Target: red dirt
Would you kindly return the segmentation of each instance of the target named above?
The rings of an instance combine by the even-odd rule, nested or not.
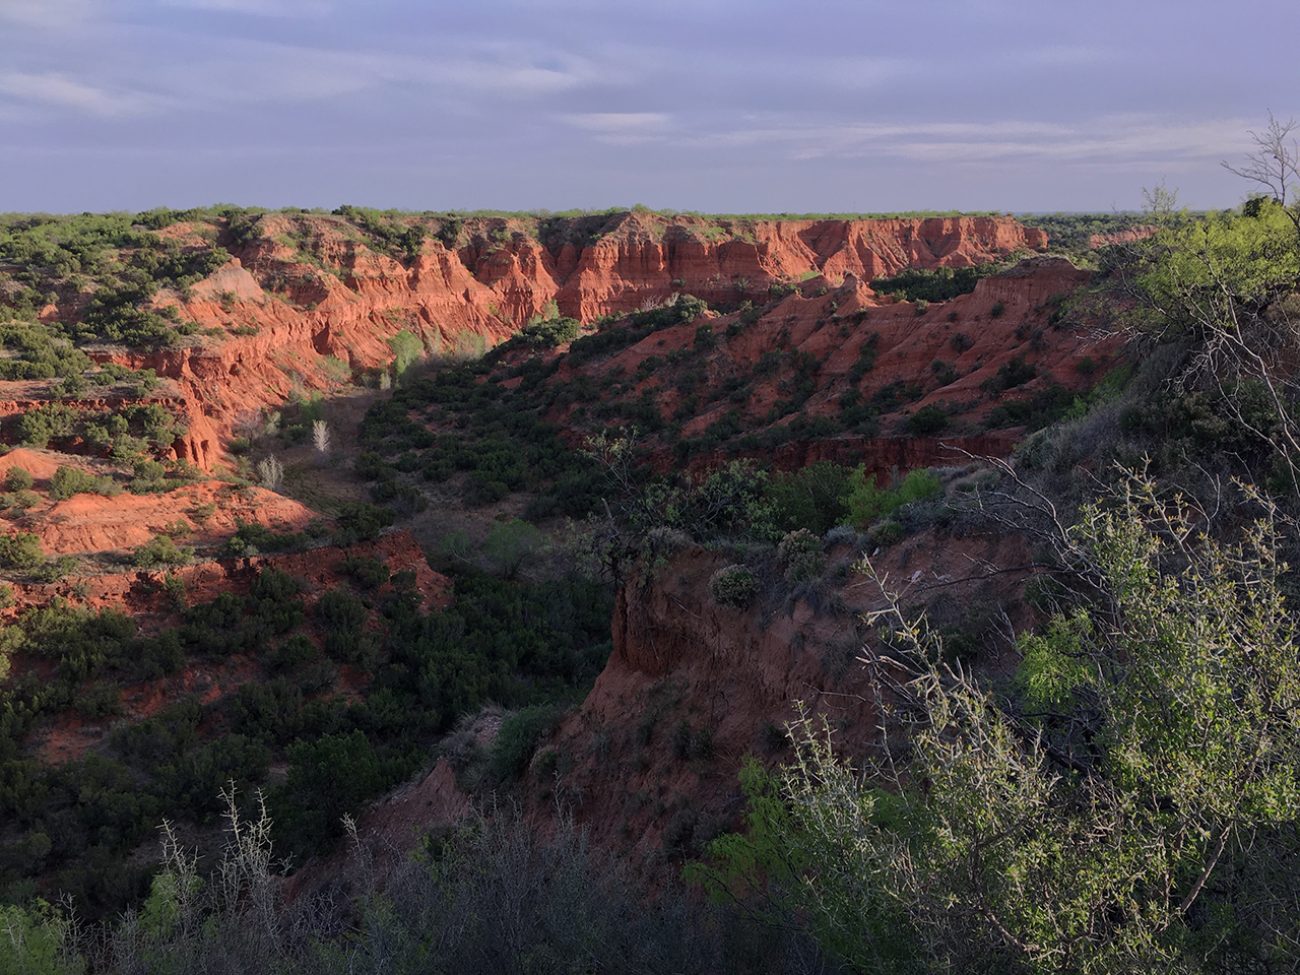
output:
[[[111,497],[85,493],[54,503],[44,513],[34,513],[35,529],[48,555],[120,553],[144,544],[168,526],[181,522],[194,526],[193,536],[183,535],[180,542],[216,543],[234,534],[240,522],[261,524],[278,532],[299,531],[316,518],[312,512],[297,501],[258,487],[237,487],[218,481],[203,481],[163,493],[139,494],[124,493]],[[201,513],[206,505],[214,506],[210,515]]]
[[[419,547],[407,532],[393,532],[374,541],[344,548],[328,547],[304,552],[208,562],[172,570],[184,581],[190,602],[204,602],[223,592],[245,593],[260,571],[269,567],[285,572],[305,583],[304,604],[309,608],[321,594],[342,581],[341,562],[352,555],[382,560],[393,573],[412,571],[424,611],[449,606],[452,596],[450,580],[430,569]],[[74,760],[99,744],[117,720],[139,721],[151,716],[173,701],[197,695],[203,704],[215,703],[262,674],[255,657],[237,656],[225,660],[192,662],[175,675],[122,687],[123,717],[93,721],[70,711],[62,713],[37,734],[34,748],[43,761],[54,763]],[[18,610],[60,597],[94,609],[118,608],[134,616],[146,631],[155,631],[176,621],[175,610],[162,588],[162,571],[141,572],[82,577],[73,582],[15,586]],[[37,668],[40,662],[20,656],[14,660],[14,675]],[[351,694],[353,677],[343,668],[335,693]]]
[[[989,411],[1009,399],[1028,399],[1055,386],[1071,392],[1085,392],[1116,361],[1121,341],[1084,325],[1052,320],[1057,302],[1087,282],[1091,276],[1064,259],[1039,257],[979,282],[972,293],[924,307],[880,297],[851,274],[837,290],[822,290],[812,282],[747,323],[741,312],[666,327],[611,355],[574,363],[560,356],[558,369],[545,382],[556,389],[583,379],[600,391],[605,403],[651,400],[663,420],[680,422],[680,437],[701,437],[716,422],[736,412],[745,434],[761,434],[799,419],[826,419],[833,431],[799,436],[773,447],[695,452],[685,462],[692,471],[712,468],[728,456],[756,456],[780,469],[796,468],[820,459],[863,464],[876,472],[963,461],[962,449],[974,455],[1005,455],[1019,438],[1019,429],[986,430]],[[866,436],[841,428],[841,397],[854,390],[865,403],[899,385],[916,385],[920,397],[881,407],[878,434]],[[775,421],[769,414],[797,380],[793,363],[800,357],[811,363],[812,394],[796,409]],[[575,440],[595,430],[585,418],[588,404],[583,400],[555,409],[550,417]],[[927,406],[940,407],[949,417],[949,425],[938,437],[908,434],[907,418]],[[1009,391],[986,391],[984,387],[1016,358],[1033,370],[1033,378]],[[682,465],[671,444],[647,434],[653,465],[662,472]],[[682,394],[680,374],[662,364],[676,357],[701,373],[690,400]],[[855,380],[853,373],[860,355],[874,347],[874,366]],[[713,346],[701,349],[696,340],[701,324],[711,328]],[[641,366],[653,357],[662,363],[647,375]],[[743,398],[728,394],[739,381]]]
[[[879,739],[868,674],[855,659],[867,636],[859,614],[885,606],[877,588],[852,574],[815,602],[788,599],[789,587],[780,581],[745,611],[717,605],[709,595],[709,577],[730,558],[696,547],[678,553],[649,580],[632,580],[619,594],[613,626],[614,654],[583,704],[538,751],[525,790],[530,814],[541,822],[552,822],[557,794],[599,844],[618,851],[650,876],[669,876],[676,868],[666,864],[681,853],[669,848],[739,826],[744,807],[736,776],[746,755],[768,762],[788,757],[788,750],[772,743],[773,734],[796,716],[798,701],[831,722],[838,743],[860,758]],[[928,531],[875,556],[876,566],[904,590],[905,606],[929,605],[933,620],[968,618],[970,605],[1010,605],[1024,574],[982,575],[979,565],[1017,566],[1029,562],[1027,544],[1017,537],[938,537]],[[702,731],[711,735],[709,747],[682,757],[683,723],[696,741]],[[560,776],[538,771],[544,755],[554,749]]]
[[[451,582],[431,569],[416,540],[406,531],[393,531],[376,540],[347,547],[325,546],[300,552],[217,559],[169,569],[138,570],[78,576],[49,583],[15,583],[16,609],[46,604],[56,597],[95,609],[120,608],[130,614],[165,621],[171,611],[161,583],[169,573],[184,581],[189,602],[209,601],[223,592],[244,593],[264,567],[286,572],[305,583],[305,598],[309,605],[321,592],[338,584],[342,578],[340,563],[349,556],[370,557],[384,561],[393,573],[409,571],[415,574],[415,588],[422,594],[424,609],[448,605],[451,600]]]
[[[629,213],[596,220],[581,218],[549,229],[544,243],[533,224],[503,219],[471,220],[454,250],[429,237],[417,259],[405,264],[366,244],[352,224],[337,216],[270,214],[260,219],[256,235],[244,245],[230,244],[235,259],[182,296],[162,294],[157,303],[178,305],[181,316],[222,335],[155,352],[100,352],[96,358],[135,368],[150,368],[176,383],[178,395],[165,401],[187,419],[189,431],[175,446],[175,454],[207,470],[222,462],[229,435],[241,419],[281,405],[295,392],[334,389],[345,379],[327,356],[354,370],[387,365],[394,358],[388,340],[403,329],[419,335],[427,351],[451,350],[471,335],[490,345],[507,337],[554,300],[561,312],[587,322],[610,312],[627,311],[686,292],[723,307],[766,295],[769,285],[818,275],[836,284],[849,274],[865,281],[906,267],[967,266],[1046,246],[1046,235],[1009,218],[971,217],[914,219],[734,221]],[[12,412],[22,412],[39,399],[10,394]],[[44,317],[54,320],[62,311],[52,306]]]

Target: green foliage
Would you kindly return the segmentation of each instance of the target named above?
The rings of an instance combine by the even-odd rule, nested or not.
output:
[[[744,565],[729,565],[721,568],[712,575],[709,582],[709,588],[712,598],[721,605],[739,608],[746,608],[757,594],[759,589],[759,582],[753,571]]]
[[[879,486],[874,475],[867,475],[864,468],[860,467],[854,473],[853,482],[845,501],[851,523],[861,529],[868,528],[874,521],[891,514],[905,505],[938,497],[942,492],[942,484],[937,475],[927,470],[920,469],[909,472],[893,489]]]
[[[939,302],[972,292],[979,280],[1003,269],[998,263],[962,268],[941,267],[934,269],[908,268],[891,277],[872,280],[872,288],[877,292],[897,295],[903,300],[915,302]]]
[[[284,832],[285,850],[308,856],[338,834],[338,816],[414,773],[433,743],[460,716],[493,701],[518,709],[565,698],[594,680],[609,651],[610,592],[605,585],[574,579],[517,584],[477,573],[455,573],[456,603],[446,610],[421,613],[418,594],[398,578],[390,590],[375,593],[373,607],[342,587],[323,594],[310,618],[303,610],[301,583],[283,573],[267,570],[254,577],[246,596],[225,593],[211,602],[176,607],[181,624],[146,637],[123,614],[83,612],[58,602],[26,613],[0,631],[0,661],[20,653],[49,663],[0,685],[0,818],[21,836],[53,835],[58,843],[8,843],[0,863],[0,890],[22,890],[28,878],[41,877],[76,895],[78,910],[95,917],[141,895],[142,871],[127,866],[131,852],[147,841],[164,814],[192,824],[209,824],[220,811],[217,792],[232,779],[241,787],[265,781],[270,762],[289,763],[290,775],[268,798]],[[76,707],[106,717],[119,704],[118,686],[238,655],[267,670],[211,705],[183,695],[159,715],[121,725],[104,748],[64,764],[46,765],[25,756],[26,739],[38,723]],[[370,676],[356,700],[338,698],[326,653],[356,661]],[[340,773],[355,777],[343,788],[334,781]],[[316,746],[290,750],[296,740]]]
[[[679,294],[670,302],[656,309],[634,313],[598,323],[598,329],[594,334],[577,339],[569,348],[569,361],[579,363],[620,350],[641,341],[655,331],[694,320],[708,311],[707,305],[699,299]]]
[[[57,500],[63,500],[80,493],[95,493],[103,495],[114,495],[120,490],[111,477],[94,475],[82,469],[61,464],[50,478],[50,496]]]
[[[391,574],[388,566],[382,559],[354,555],[345,558],[340,567],[345,574],[357,585],[365,590],[373,590],[389,582]]]
[[[780,541],[777,547],[777,561],[782,567],[787,582],[799,582],[806,581],[820,574],[824,566],[825,560],[821,538],[806,529],[798,529],[786,534]]]
[[[994,376],[984,382],[981,388],[987,393],[994,396],[1027,383],[1037,375],[1037,368],[1025,362],[1022,356],[1017,356],[1002,365]]]
[[[526,562],[540,553],[545,546],[545,537],[536,527],[521,519],[495,522],[484,541],[484,554],[500,574],[507,578],[514,578]]]
[[[171,536],[166,534],[154,535],[150,541],[136,548],[132,555],[132,560],[135,565],[146,568],[187,564],[193,557],[193,550],[187,547],[179,546]]]
[[[906,425],[909,433],[915,436],[930,436],[940,432],[947,427],[949,420],[947,413],[941,407],[930,405],[921,408],[908,417]]]
[[[6,471],[4,482],[5,491],[18,492],[30,490],[34,482],[32,474],[24,468],[15,466]]]
[[[50,403],[20,415],[18,422],[18,437],[25,445],[42,448],[48,445],[51,439],[67,437],[73,435],[78,415],[76,411],[60,403]]]
[[[420,360],[424,354],[424,345],[419,336],[406,330],[402,330],[388,340],[388,344],[394,355],[394,371],[400,377],[414,363]]]
[[[852,469],[827,461],[820,461],[794,472],[772,474],[765,485],[765,499],[771,507],[771,520],[775,529],[784,533],[803,527],[820,536],[836,525],[844,523],[848,514],[845,497],[849,490],[852,477]]]
[[[38,536],[33,533],[17,532],[0,536],[0,566],[12,569],[29,569],[42,563],[46,559]]]
[[[1017,673],[1017,683],[1026,707],[1036,712],[1059,708],[1070,703],[1078,692],[1092,684],[1097,675],[1089,668],[1085,648],[1086,642],[1092,635],[1092,623],[1087,614],[1079,610],[1074,616],[1054,616],[1045,634],[1023,634],[1018,641],[1021,660]]]
[[[1149,297],[1153,314],[1148,321],[1149,327],[1166,330],[1172,327],[1198,332],[1221,315],[1224,300],[1257,308],[1293,289],[1300,276],[1300,249],[1296,245],[1296,228],[1282,207],[1271,204],[1261,207],[1255,217],[1234,213],[1212,214],[1200,220],[1186,221],[1162,231],[1148,246],[1139,283]]]
[[[539,705],[520,710],[505,717],[489,751],[487,771],[491,782],[502,784],[516,780],[524,773],[536,750],[538,742],[552,731],[563,716],[563,711],[553,705]]]
[[[553,348],[574,341],[581,334],[582,324],[576,319],[559,316],[558,309],[552,309],[553,313],[544,318],[539,318],[529,322],[520,332],[501,348],[502,352],[517,346],[536,348]]]
[[[1112,213],[1079,213],[1023,214],[1018,217],[1026,226],[1042,229],[1047,232],[1051,251],[1069,254],[1077,259],[1088,255],[1091,249],[1091,239],[1094,235],[1101,236],[1116,235],[1149,224],[1150,216],[1135,212],[1116,212]]]
[[[362,803],[396,782],[409,771],[409,765],[394,758],[385,759],[361,730],[345,734],[328,734],[311,741],[300,741],[290,746],[287,753],[290,764],[286,783],[272,795],[272,804],[281,810],[278,825],[286,834],[295,837],[295,846],[311,848],[342,834],[342,816],[359,813]]]
[[[831,760],[829,742],[807,737],[802,726],[796,726],[797,765],[768,773],[751,756],[741,770],[740,781],[747,803],[744,834],[727,834],[708,844],[708,861],[689,864],[686,879],[703,887],[715,901],[738,896],[770,924],[787,924],[792,917],[801,917],[817,940],[834,956],[847,962],[854,972],[922,972],[917,939],[906,918],[876,874],[863,869],[864,838],[876,839],[887,820],[889,800],[863,787],[851,766]],[[822,800],[823,793],[844,797],[838,806]],[[853,865],[844,870],[834,871],[834,864]]]
[[[1053,620],[1044,635],[1023,634],[1017,699],[1008,700],[949,663],[936,636],[900,617],[880,672],[901,667],[907,680],[896,684],[906,737],[861,774],[831,749],[829,726],[803,717],[793,726],[796,760],[771,776],[747,769],[750,834],[715,842],[712,865],[695,871],[714,891],[767,890],[790,916],[803,917],[824,947],[859,970],[1079,972],[1243,971],[1297,963],[1291,877],[1300,859],[1293,823],[1300,817],[1300,670],[1295,652],[1300,630],[1285,597],[1278,547],[1284,538],[1276,510],[1249,493],[1243,501],[1261,514],[1228,543],[1199,534],[1200,515],[1179,499],[1160,496],[1151,482],[1135,477],[1104,500],[1084,506],[1072,536],[1094,569],[1095,608]]]
[[[0,345],[6,356],[0,359],[0,378],[14,380],[55,378],[59,377],[80,379],[92,365],[91,360],[54,329],[22,322],[0,323]]]
[[[42,901],[29,909],[12,905],[0,905],[0,975],[80,975],[87,970],[87,965],[76,953],[73,941],[73,925],[65,915]]]
[[[413,221],[409,215],[393,210],[384,210],[348,205],[342,205],[332,212],[338,215],[343,216],[370,235],[380,249],[401,261],[409,263],[416,261],[422,251],[427,232],[421,221]],[[454,246],[454,232],[451,241],[447,246]]]
[[[259,522],[247,522],[239,521],[234,532],[225,544],[226,554],[234,556],[244,556],[293,550],[304,546],[308,540],[307,536],[301,533],[278,533]]]

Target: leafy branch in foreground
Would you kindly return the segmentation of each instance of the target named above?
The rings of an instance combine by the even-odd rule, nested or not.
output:
[[[1002,699],[945,656],[922,620],[909,622],[891,596],[875,619],[893,626],[881,648],[867,650],[864,661],[876,678],[885,732],[879,749],[860,772],[832,750],[827,727],[804,715],[790,727],[797,752],[794,763],[769,775],[750,769],[745,784],[751,800],[750,835],[724,838],[711,848],[718,865],[698,871],[716,890],[759,889],[784,909],[773,916],[804,916],[823,945],[862,970],[1082,972],[1288,970],[1300,960],[1300,924],[1289,879],[1300,865],[1300,681],[1296,621],[1283,595],[1286,567],[1276,556],[1284,524],[1278,511],[1249,491],[1243,505],[1259,515],[1229,544],[1204,536],[1201,515],[1183,499],[1162,499],[1149,479],[1134,477],[1111,498],[1087,507],[1073,532],[1101,570],[1106,586],[1090,608],[1053,621],[1044,634],[1022,636],[1021,695]],[[888,592],[868,562],[863,570]]]

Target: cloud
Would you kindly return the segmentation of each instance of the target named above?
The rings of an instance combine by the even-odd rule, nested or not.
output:
[[[88,19],[92,11],[90,0],[0,0],[0,22],[8,22],[26,26],[42,28],[64,28],[78,25]]]
[[[561,121],[573,127],[592,133],[598,142],[614,145],[636,145],[658,140],[663,137],[671,126],[672,116],[659,112],[590,112],[559,115]]]
[[[111,118],[137,114],[147,111],[157,103],[155,99],[137,92],[116,92],[84,83],[58,73],[39,73],[9,72],[0,74],[0,94],[18,102],[66,110],[101,118]]]
[[[1195,121],[1147,116],[1126,115],[1101,117],[1066,123],[1014,119],[985,122],[942,121],[906,123],[822,122],[813,124],[792,120],[766,118],[751,126],[697,135],[693,141],[701,147],[786,149],[789,158],[799,161],[829,158],[850,159],[890,157],[928,163],[959,164],[1033,160],[1041,162],[1089,162],[1105,158],[1113,163],[1157,157],[1164,160],[1216,159],[1240,153],[1248,121],[1240,118]]]
[[[168,7],[284,18],[314,17],[329,13],[333,5],[329,0],[160,0],[163,6]]]
[[[413,53],[359,49],[341,49],[257,40],[226,40],[195,51],[187,61],[166,66],[160,74],[168,89],[192,96],[185,100],[198,108],[233,103],[274,103],[320,101],[363,92],[418,95],[423,106],[466,112],[468,105],[486,98],[521,100],[562,94],[611,76],[603,66],[588,59],[534,45],[498,44],[474,46],[448,43],[445,52]]]

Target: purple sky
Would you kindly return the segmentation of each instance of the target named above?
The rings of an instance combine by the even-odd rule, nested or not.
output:
[[[1297,0],[1089,0],[891,0],[649,0],[0,0],[0,210],[127,210],[224,202],[332,207],[341,203],[419,209],[604,207],[635,204],[715,211],[871,211],[912,209],[1095,210],[1138,208],[1143,188],[1164,180],[1192,208],[1238,203],[1248,188],[1217,165],[1241,157],[1270,110],[1284,118],[1300,114],[1300,73],[1294,53],[1300,18]]]

